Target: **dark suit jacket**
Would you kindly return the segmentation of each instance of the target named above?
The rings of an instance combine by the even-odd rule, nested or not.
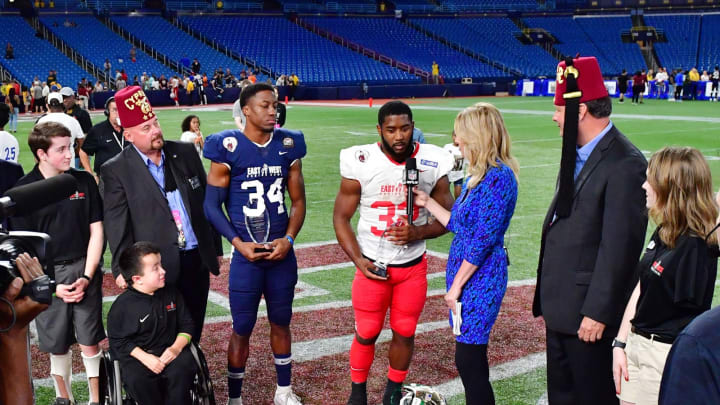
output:
[[[105,185],[104,192],[104,224],[112,255],[112,270],[115,277],[120,273],[118,259],[123,250],[138,241],[147,241],[155,243],[161,250],[162,264],[166,272],[166,280],[172,284],[176,284],[180,267],[180,260],[176,226],[166,199],[135,148],[129,146],[102,166],[102,177]],[[170,166],[185,207],[191,220],[193,230],[198,240],[198,247],[206,270],[219,275],[217,256],[222,255],[222,249],[220,239],[205,218],[203,207],[206,183],[206,173],[193,144],[165,141],[164,151],[166,164]]]
[[[533,309],[534,316],[543,316],[549,330],[575,335],[584,316],[605,324],[608,330],[616,329],[620,322],[629,296],[637,281],[636,268],[645,239],[647,220],[645,191],[641,189],[646,177],[647,161],[639,150],[620,132],[613,126],[592,152],[575,181],[575,193],[570,215],[565,218],[558,218],[551,224],[555,211],[556,193],[544,221]]]
[[[8,190],[14,187],[17,182],[24,174],[23,168],[20,165],[10,161],[0,160],[0,197]]]

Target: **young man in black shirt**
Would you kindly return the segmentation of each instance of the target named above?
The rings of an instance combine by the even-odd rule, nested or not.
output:
[[[122,252],[119,261],[121,272],[128,285],[127,290],[117,298],[110,309],[107,322],[111,356],[120,362],[122,377],[129,393],[141,405],[183,405],[191,403],[190,387],[196,372],[196,364],[189,350],[184,350],[191,341],[194,323],[180,293],[173,287],[165,288],[165,271],[162,267],[160,249],[149,242],[137,242]]]
[[[69,130],[63,125],[52,122],[35,125],[28,138],[30,149],[39,163],[25,176],[18,181],[17,186],[27,184],[66,173],[72,175],[77,181],[77,190],[65,200],[45,207],[27,216],[10,218],[10,229],[43,232],[51,237],[48,255],[54,259],[54,275],[57,285],[56,294],[49,309],[42,313],[36,318],[40,350],[50,354],[50,370],[56,390],[56,404],[71,404],[73,399],[71,389],[71,355],[70,346],[76,342],[80,344],[83,361],[89,380],[90,404],[99,404],[99,370],[101,355],[97,344],[106,337],[102,323],[102,273],[98,272],[103,240],[103,208],[96,183],[90,174],[70,168],[71,152],[71,139]]]

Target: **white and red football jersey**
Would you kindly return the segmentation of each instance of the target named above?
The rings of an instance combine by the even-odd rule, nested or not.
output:
[[[340,151],[340,172],[342,177],[358,181],[361,185],[360,214],[357,230],[357,239],[363,254],[372,259],[377,259],[377,250],[383,231],[407,214],[407,189],[403,183],[405,164],[393,161],[383,152],[379,143],[355,146]],[[454,165],[453,156],[436,145],[415,143],[415,149],[412,156],[416,158],[419,175],[419,188],[430,195],[438,180],[447,175]],[[416,241],[408,244],[407,248],[389,264],[402,264],[417,258],[425,252],[425,241]],[[426,209],[415,206],[413,220],[414,225],[426,225],[428,218]]]

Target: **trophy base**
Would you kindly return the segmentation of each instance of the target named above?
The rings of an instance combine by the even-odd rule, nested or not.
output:
[[[255,248],[254,251],[256,253],[270,253],[274,250],[271,245],[267,244],[265,244],[264,247],[260,248]]]
[[[369,271],[377,276],[385,278],[388,278],[387,267],[376,262],[372,264],[376,265],[376,270],[368,269]]]

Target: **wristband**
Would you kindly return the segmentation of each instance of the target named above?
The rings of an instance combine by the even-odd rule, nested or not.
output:
[[[189,334],[185,333],[178,333],[177,337],[183,337],[187,339],[188,344],[191,343],[191,338]]]
[[[89,283],[91,280],[91,278],[85,274],[83,274],[82,273],[81,278],[82,278],[86,279]]]
[[[294,245],[294,239],[288,234],[284,236],[286,237],[285,238],[289,241],[291,245]]]

